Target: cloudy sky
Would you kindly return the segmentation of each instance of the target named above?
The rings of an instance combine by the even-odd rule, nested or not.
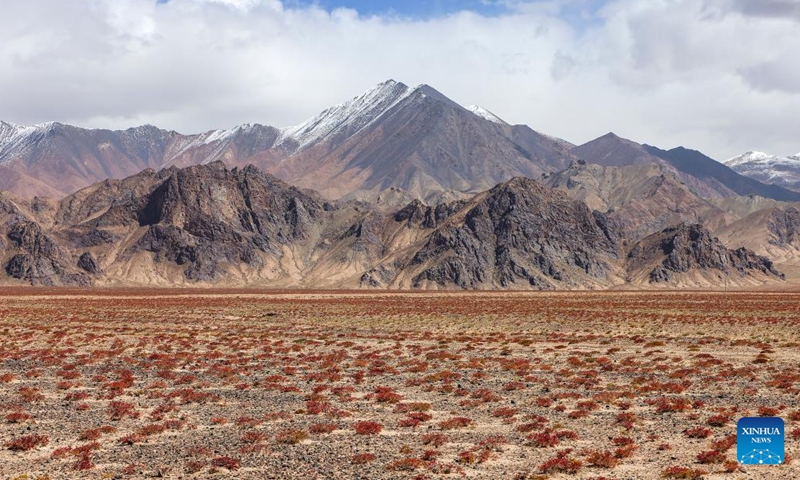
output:
[[[698,149],[720,160],[753,149],[779,154],[800,152],[800,0],[382,0],[165,0],[4,0],[0,25],[0,119],[20,124],[59,121],[89,127],[124,128],[145,123],[189,133],[253,122],[281,126],[296,124],[329,106],[344,101],[390,77],[410,85],[427,83],[463,105],[478,104],[506,119],[580,144],[610,131],[628,138],[666,148],[681,145]]]

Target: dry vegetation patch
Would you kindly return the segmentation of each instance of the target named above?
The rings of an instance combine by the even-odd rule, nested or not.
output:
[[[798,478],[800,470],[793,464],[776,467],[738,466],[735,461],[735,422],[741,416],[781,416],[787,421],[787,452],[794,455],[800,432],[800,368],[798,364],[800,295],[789,293],[572,292],[568,293],[366,293],[346,292],[8,289],[0,295],[0,473],[6,477],[101,478],[133,476],[190,477],[235,472],[236,478],[262,478],[279,473],[286,478],[562,478],[693,478],[743,475],[749,478]]]

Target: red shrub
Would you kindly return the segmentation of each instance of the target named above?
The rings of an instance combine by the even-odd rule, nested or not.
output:
[[[232,471],[240,468],[240,461],[234,458],[227,456],[223,456],[215,458],[211,461],[211,465],[218,468],[225,468]]]
[[[88,451],[84,451],[80,456],[78,460],[73,464],[73,469],[79,471],[91,470],[95,466]]]
[[[441,421],[438,425],[440,429],[447,430],[467,427],[472,423],[471,419],[464,417],[454,417],[447,420]]]
[[[240,440],[244,443],[252,444],[256,444],[261,443],[267,440],[267,435],[265,432],[256,430],[251,430],[243,433]]]
[[[70,447],[59,447],[52,452],[51,457],[54,458],[60,459],[72,455],[73,451],[74,450]]]
[[[607,451],[595,451],[591,452],[586,456],[586,460],[589,465],[595,466],[603,468],[612,468],[616,467],[620,462],[612,452],[605,450]]]
[[[725,452],[734,446],[737,442],[737,438],[736,434],[733,434],[712,442],[712,448],[717,451],[721,452]]]
[[[317,415],[324,412],[329,411],[332,405],[328,402],[320,401],[306,401],[306,413],[310,415]]]
[[[705,470],[693,469],[686,467],[673,466],[666,469],[662,472],[663,477],[668,478],[678,479],[699,480],[709,473]]]
[[[691,408],[691,404],[685,398],[671,399],[673,400],[662,397],[652,403],[656,406],[656,413],[669,413],[682,412]]]
[[[46,436],[40,435],[27,435],[12,440],[7,443],[6,446],[9,450],[16,451],[27,451],[47,445],[50,439]]]
[[[763,406],[758,408],[758,415],[762,417],[774,417],[778,415],[780,410],[779,408],[765,407]]]
[[[582,466],[582,462],[578,460],[570,458],[566,455],[558,454],[557,456],[546,461],[539,466],[539,470],[541,473],[548,474],[563,473],[574,474],[578,472]]]
[[[311,425],[309,429],[310,432],[316,434],[328,434],[334,432],[338,428],[337,424],[331,423],[317,423]]]
[[[390,403],[395,404],[399,402],[403,397],[399,394],[395,393],[391,388],[387,387],[376,387],[375,392],[376,393],[375,398],[377,402],[382,403]]]
[[[132,403],[119,401],[112,401],[109,406],[107,411],[112,421],[118,421],[127,416],[133,418],[138,418],[139,414]]]
[[[544,433],[532,434],[527,437],[530,441],[533,446],[541,448],[551,447],[555,446],[559,444],[559,438],[555,435],[549,432],[542,432]]]
[[[420,402],[413,402],[411,403],[398,403],[395,408],[396,413],[407,413],[416,411],[421,412],[429,411],[431,407],[430,403]]]
[[[438,448],[444,445],[448,442],[448,437],[441,433],[429,433],[421,436],[421,440],[424,445],[431,445]]]
[[[376,458],[374,454],[368,453],[361,453],[352,456],[351,459],[351,463],[357,465],[365,464],[374,461]]]
[[[8,423],[22,423],[32,418],[30,414],[23,412],[17,411],[19,412],[13,412],[5,416],[5,418]]]
[[[413,471],[418,469],[426,465],[426,462],[420,459],[416,458],[409,457],[409,458],[400,459],[392,462],[387,465],[386,469],[390,471]]]
[[[502,407],[497,409],[492,412],[492,416],[499,418],[510,418],[517,414],[519,410],[515,408],[509,407]]]
[[[379,423],[371,421],[360,421],[354,423],[353,426],[357,434],[362,435],[379,434],[382,430],[382,425]]]
[[[632,456],[638,448],[635,444],[628,444],[615,449],[615,456],[620,459],[628,458]]]
[[[712,431],[705,427],[694,427],[683,431],[687,437],[692,438],[702,439],[707,438],[711,435]]]
[[[699,463],[704,464],[713,464],[722,463],[725,459],[725,454],[716,450],[710,450],[708,451],[704,451],[697,455],[697,459]]]
[[[708,418],[707,423],[709,426],[716,427],[721,427],[726,425],[730,420],[730,416],[723,414],[718,414],[720,415],[715,415]]]

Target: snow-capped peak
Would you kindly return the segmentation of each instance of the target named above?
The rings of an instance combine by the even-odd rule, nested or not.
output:
[[[0,122],[0,164],[6,163],[23,154],[27,149],[32,148],[32,144],[56,126],[60,125],[55,122],[50,122],[28,126],[21,126],[6,122]]]
[[[783,157],[756,151],[751,151],[723,162],[738,173],[766,183],[770,183],[794,189],[800,185],[800,156],[793,156]]]
[[[404,84],[393,80],[389,80],[374,87],[363,94],[350,100],[327,109],[320,114],[298,125],[281,129],[281,134],[276,144],[298,151],[327,137],[341,130],[347,130],[349,134],[353,134],[368,126],[378,119],[382,114],[396,105],[414,91]]]
[[[503,125],[507,125],[507,123],[491,112],[477,105],[471,105],[464,108],[468,109],[467,110],[491,122]]]
[[[756,163],[763,163],[780,157],[778,157],[759,151],[750,151],[722,162],[730,167],[731,167],[753,162]]]
[[[12,137],[18,134],[24,127],[6,122],[0,121],[0,146],[2,146],[5,142],[9,141]]]
[[[756,151],[751,151],[730,159],[724,162],[722,162],[731,167],[747,164],[755,165],[758,164],[764,165],[771,164],[780,164],[788,162],[796,162],[800,158],[800,154],[791,156],[783,157],[762,152]]]

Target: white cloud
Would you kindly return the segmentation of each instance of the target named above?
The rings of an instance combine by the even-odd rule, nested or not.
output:
[[[38,0],[9,0],[0,21],[0,117],[20,124],[56,120],[87,126],[121,128],[146,122],[188,133],[253,121],[280,126],[297,123],[331,104],[338,103],[390,77],[411,84],[428,83],[462,104],[480,104],[506,119],[580,143],[609,131],[666,148],[680,144],[700,149],[720,159],[751,149],[788,153],[798,151],[796,112],[800,111],[795,54],[800,48],[792,1],[776,0],[761,4],[744,0],[611,0],[591,19],[588,0],[508,1],[509,14],[490,18],[467,12],[423,21],[393,16],[363,16],[343,8],[330,13],[315,7],[296,9],[275,0],[174,0],[157,6],[154,0]],[[566,14],[579,8],[577,20]]]

